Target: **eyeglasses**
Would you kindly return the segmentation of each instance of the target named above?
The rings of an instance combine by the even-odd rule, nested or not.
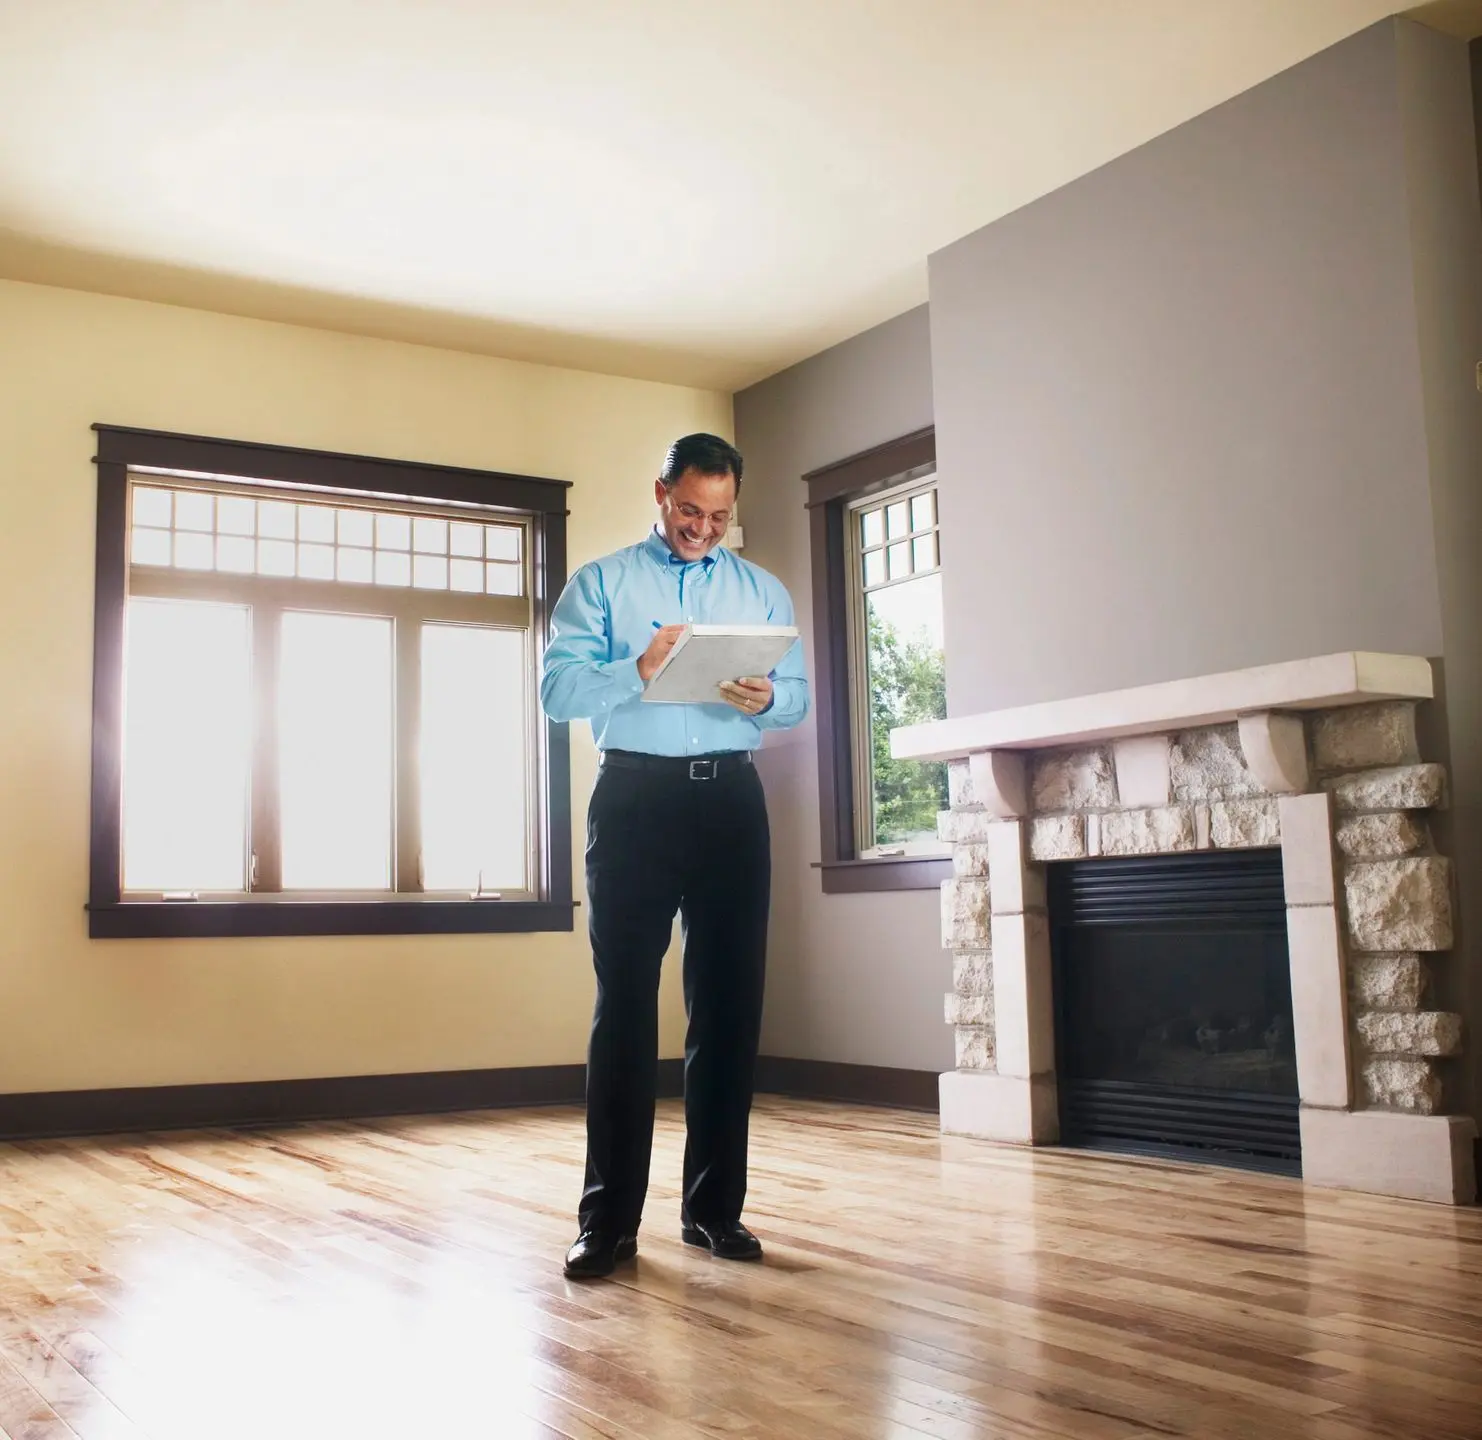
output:
[[[706,520],[716,531],[724,531],[729,524],[733,514],[729,509],[708,514],[689,502],[677,502],[674,507],[687,521]]]

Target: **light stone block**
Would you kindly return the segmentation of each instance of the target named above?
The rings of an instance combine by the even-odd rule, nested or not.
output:
[[[1273,794],[1295,794],[1305,792],[1309,787],[1309,771],[1304,723],[1299,716],[1270,712],[1240,716],[1238,723],[1238,733],[1250,772],[1262,789]]]
[[[968,756],[973,796],[982,808],[999,819],[1018,818],[1029,814],[1028,781],[1028,761],[1024,752],[999,750],[995,751],[976,751]]]
[[[1365,1060],[1360,1067],[1361,1090],[1366,1105],[1416,1115],[1432,1115],[1442,1107],[1443,1087],[1432,1061],[1418,1058],[1373,1057]]]
[[[992,993],[966,996],[951,992],[944,997],[946,1023],[953,1026],[985,1026],[994,1024],[994,1005]]]
[[[955,1062],[959,1070],[993,1071],[995,1067],[994,1044],[994,1033],[991,1025],[979,1026],[959,1026],[954,1030]]]
[[[1461,1206],[1474,1204],[1477,1197],[1474,1151],[1477,1129],[1471,1118],[1448,1116],[1425,1117],[1377,1112],[1328,1111],[1303,1107],[1300,1117],[1303,1180],[1310,1184]]]
[[[1171,784],[1174,798],[1179,801],[1243,798],[1260,794],[1261,788],[1249,771],[1240,743],[1237,725],[1217,727],[1183,732],[1175,736],[1170,753]]]
[[[1083,858],[1087,854],[1086,817],[1078,815],[1036,817],[1029,822],[1029,853],[1032,860],[1042,862]]]
[[[1034,755],[1030,770],[1032,807],[1036,813],[1105,809],[1117,803],[1114,772],[1109,750],[1104,747],[1038,752]]]
[[[1280,824],[1277,803],[1274,798],[1249,799],[1212,802],[1209,806],[1211,839],[1214,847],[1224,849],[1273,847],[1280,842]]]
[[[941,1074],[939,1085],[941,1131],[945,1133],[1019,1144],[1055,1144],[1059,1139],[1057,1090],[1053,1076],[1017,1077],[985,1070],[963,1069]]]
[[[990,876],[990,850],[987,844],[975,844],[955,843],[951,854],[953,874],[959,877],[985,878]]]
[[[1192,807],[1179,805],[1153,810],[1111,812],[1101,816],[1100,835],[1101,853],[1106,856],[1127,856],[1157,854],[1191,850],[1196,847]]]
[[[1414,702],[1394,702],[1347,707],[1321,713],[1314,717],[1311,730],[1314,762],[1321,771],[1359,770],[1416,764],[1420,759],[1415,727],[1416,707]]]
[[[1150,735],[1115,739],[1112,746],[1118,803],[1125,808],[1156,808],[1168,805],[1171,798],[1170,739],[1167,735]]]
[[[1370,1051],[1376,1055],[1425,1056],[1443,1057],[1456,1055],[1461,1051],[1462,1020],[1460,1015],[1448,1012],[1375,1011],[1358,1015],[1357,1026],[1359,1036]]]
[[[1045,877],[1042,869],[1027,864],[1025,856],[1025,826],[1018,821],[1000,822],[990,834],[988,843],[992,880],[991,908],[994,915],[1012,915],[1031,909],[1042,910],[1045,905]]]
[[[1369,812],[1444,808],[1447,797],[1446,774],[1443,766],[1432,764],[1423,764],[1362,772],[1325,780],[1322,785],[1334,795],[1337,809],[1345,814]]]
[[[1449,861],[1437,855],[1404,859],[1353,864],[1346,872],[1345,883],[1350,935],[1358,949],[1370,951],[1433,951],[1450,949],[1453,943]]]
[[[1349,958],[1350,994],[1362,1009],[1417,1010],[1423,1002],[1427,987],[1426,969],[1422,958],[1416,954],[1378,955],[1360,953]]]
[[[1426,822],[1407,812],[1347,816],[1340,820],[1336,832],[1337,845],[1345,857],[1355,860],[1370,860],[1400,858],[1426,849],[1430,843]]]
[[[1195,848],[1202,851],[1212,848],[1212,830],[1210,802],[1199,801],[1194,804]]]
[[[1025,1078],[1053,1072],[1055,1056],[1051,958],[1048,924],[1044,913],[1031,912],[993,916],[994,1012],[998,1072]]]
[[[948,761],[948,775],[949,805],[952,811],[978,809],[978,803],[973,792],[970,767],[967,757]]]
[[[937,832],[939,839],[950,844],[986,844],[988,829],[995,822],[992,816],[980,810],[948,810],[937,813]]]
[[[1283,797],[1278,801],[1285,897],[1288,905],[1335,905],[1338,895],[1333,839],[1332,801],[1326,793]]]
[[[1345,1108],[1351,1102],[1352,1092],[1349,1051],[1345,962],[1338,914],[1333,906],[1308,906],[1288,909],[1287,924],[1293,1010],[1292,1018],[1300,1096],[1304,1104]]]
[[[941,888],[941,916],[943,948],[955,951],[981,951],[991,948],[991,932],[990,923],[991,907],[989,882],[983,879],[954,877],[943,882]]]
[[[992,994],[993,973],[991,952],[960,952],[953,956],[953,982],[956,993],[964,996]]]

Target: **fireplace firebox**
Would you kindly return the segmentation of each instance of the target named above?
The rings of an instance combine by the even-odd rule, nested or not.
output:
[[[1064,1143],[1300,1174],[1299,1104],[1281,851],[1277,849],[1072,861],[1050,866],[1048,876],[1061,1134]]]

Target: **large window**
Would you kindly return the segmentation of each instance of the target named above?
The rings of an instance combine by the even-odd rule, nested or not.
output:
[[[99,575],[91,927],[94,934],[339,933],[570,928],[571,917],[565,731],[538,718],[535,675],[546,601],[564,577],[564,487],[552,482],[103,428],[100,440]]]
[[[823,887],[828,892],[935,887],[951,870],[945,847],[936,839],[936,813],[947,806],[945,765],[895,760],[890,753],[890,730],[945,715],[945,665],[943,652],[940,529],[934,436],[929,430],[807,475],[811,520]]]
[[[945,668],[936,483],[934,475],[854,502],[849,507],[849,625],[856,850],[863,858],[946,853],[936,834],[937,812],[948,807],[946,765],[897,760],[890,755],[889,735],[897,727],[945,717]]]

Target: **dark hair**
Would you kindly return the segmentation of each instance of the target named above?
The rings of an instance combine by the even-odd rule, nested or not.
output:
[[[692,469],[709,476],[729,474],[734,478],[738,494],[741,487],[743,468],[743,458],[736,448],[718,436],[701,432],[684,436],[671,445],[666,455],[659,477],[666,488],[672,489],[686,471]]]

